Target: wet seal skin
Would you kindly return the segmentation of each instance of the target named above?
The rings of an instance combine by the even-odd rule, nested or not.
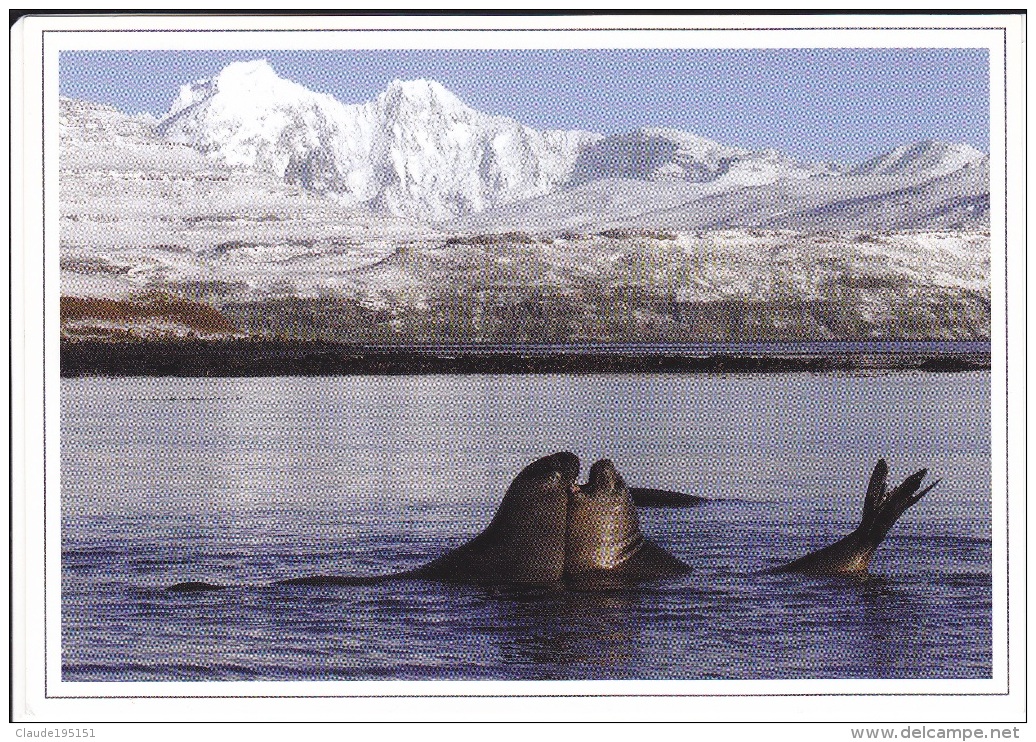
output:
[[[568,498],[575,487],[580,467],[578,456],[562,451],[540,459],[527,466],[512,482],[489,526],[471,541],[415,571],[411,576],[441,581],[488,584],[559,585],[564,573]]]
[[[512,482],[490,524],[475,538],[420,568],[399,574],[376,577],[311,576],[284,581],[278,584],[301,585],[332,585],[367,584],[383,580],[403,578],[486,585],[543,586],[560,586],[564,573],[568,500],[576,484],[580,467],[578,456],[567,452],[560,452],[541,458],[524,468]]]
[[[692,568],[642,535],[637,509],[630,489],[612,462],[605,458],[592,465],[585,485],[577,484],[581,464],[575,454],[560,451],[532,462],[515,477],[489,525],[475,538],[421,567],[405,572],[376,576],[315,575],[280,581],[279,585],[364,585],[393,580],[412,579],[482,585],[494,588],[532,590],[545,589],[602,590],[689,573]],[[874,552],[903,513],[939,483],[920,489],[928,470],[920,470],[890,492],[887,488],[888,466],[880,459],[869,481],[860,527],[838,542],[768,572],[847,576],[864,580]],[[220,586],[192,580],[166,588],[172,593],[197,593],[224,589]]]
[[[906,511],[937,485],[942,480],[936,480],[925,488],[920,489],[928,470],[921,469],[906,479],[892,491],[887,491],[889,469],[884,459],[879,459],[869,481],[860,525],[851,533],[837,542],[769,572],[776,573],[788,573],[795,572],[816,575],[833,575],[851,577],[857,579],[866,579],[871,558],[892,527]]]
[[[610,460],[602,459],[591,467],[586,484],[574,491],[569,505],[565,563],[565,584],[574,589],[592,589],[656,579],[690,572],[689,566],[644,537],[641,531],[636,506],[623,478]]]

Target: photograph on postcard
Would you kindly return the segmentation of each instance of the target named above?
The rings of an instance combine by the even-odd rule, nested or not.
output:
[[[58,133],[60,294],[60,682],[543,680],[986,680],[994,677],[994,483],[991,338],[999,331],[990,217],[990,52],[986,47],[578,48],[62,48],[47,126]]]

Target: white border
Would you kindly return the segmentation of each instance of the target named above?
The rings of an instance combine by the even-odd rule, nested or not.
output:
[[[924,720],[932,723],[1021,720],[1024,714],[1025,662],[1025,543],[1024,374],[1025,327],[1024,135],[1018,123],[1024,114],[1023,19],[1017,16],[606,16],[513,18],[505,17],[51,17],[23,19],[12,31],[12,174],[13,501],[12,505],[14,718],[62,720],[182,720],[187,709],[193,719],[259,720],[368,718],[475,719],[535,718],[582,719],[746,720],[746,715],[769,720],[876,723]],[[40,130],[41,106],[57,111],[57,54],[64,49],[524,48],[768,48],[836,47],[988,47],[991,66],[991,207],[993,316],[994,678],[980,681],[535,681],[152,683],[69,683],[60,681],[60,608],[49,609],[45,626],[41,605],[60,606],[60,516],[58,494],[58,333],[57,126]],[[1010,223],[1004,222],[1004,194],[996,187],[1007,180],[1011,195]],[[333,698],[230,698],[226,696],[283,696],[337,696]],[[1009,280],[1009,308],[996,282]],[[162,696],[222,696],[214,699],[154,698]],[[39,321],[45,307],[48,325],[41,337]],[[1008,476],[1011,490],[1009,531],[1006,498]],[[41,380],[45,373],[47,393],[45,416]],[[46,266],[40,264],[38,246],[45,246]],[[46,565],[41,557],[43,536],[48,544]],[[44,471],[47,485],[46,518],[43,509]],[[622,697],[628,694],[657,694],[671,697]],[[478,34],[443,29],[484,29]],[[226,32],[228,25],[255,31]],[[1010,538],[1011,552],[998,548]],[[699,33],[686,27],[717,29]]]

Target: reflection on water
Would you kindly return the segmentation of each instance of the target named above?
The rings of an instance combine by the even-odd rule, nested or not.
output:
[[[907,372],[860,375],[458,377],[275,379],[71,379],[62,381],[62,649],[65,680],[732,678],[979,678],[991,676],[989,373],[927,374]],[[632,484],[681,490],[714,498],[699,508],[642,510],[642,528],[652,539],[695,567],[691,574],[622,591],[526,594],[405,581],[341,588],[269,587],[273,580],[309,574],[388,574],[417,566],[474,536],[487,523],[510,479],[529,460],[566,448],[589,460],[609,455]],[[887,456],[896,480],[925,465],[945,482],[898,523],[872,565],[886,579],[865,583],[757,573],[839,538],[855,526],[868,474],[878,456]],[[222,593],[176,595],[161,588],[192,578],[231,586]]]
[[[493,601],[497,610],[494,625],[510,627],[510,631],[500,636],[499,651],[501,663],[508,665],[528,665],[544,674],[539,679],[565,679],[571,666],[595,668],[597,677],[623,676],[636,659],[634,640],[640,633],[631,621],[637,596],[627,591],[601,593],[558,592],[539,600],[518,601],[510,599]]]

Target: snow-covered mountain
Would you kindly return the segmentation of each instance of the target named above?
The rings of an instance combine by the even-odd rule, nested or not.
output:
[[[868,199],[912,187],[984,163],[985,155],[966,145],[927,141],[905,145],[860,165],[844,167],[799,162],[775,150],[754,151],[727,146],[687,132],[664,128],[646,128],[623,134],[606,135],[582,131],[537,131],[509,118],[488,115],[472,109],[436,81],[394,81],[375,100],[352,106],[279,77],[265,61],[232,63],[214,77],[183,86],[156,130],[167,142],[190,146],[229,168],[250,167],[349,205],[358,205],[426,221],[450,222],[462,228],[492,225],[526,211],[546,229],[581,223],[580,212],[565,211],[564,203],[580,200],[578,189],[620,180],[634,183],[621,189],[632,201],[612,205],[632,217],[657,213],[656,183],[666,184],[668,209],[710,199],[712,218],[688,220],[688,226],[731,225],[722,196],[751,189],[774,194],[778,202],[763,210],[765,220],[789,212],[780,195],[792,190],[808,193],[810,211],[857,193]],[[928,224],[918,223],[907,228],[924,229]],[[973,218],[968,226],[982,226]]]
[[[803,165],[774,150],[753,151],[726,146],[690,133],[668,128],[644,128],[627,134],[608,136],[584,148],[577,161],[568,185],[576,185],[604,178],[622,178],[647,181],[685,182],[702,184],[702,192],[719,192],[742,187],[769,183],[779,180],[798,180],[833,172],[827,165]]]
[[[901,149],[860,166],[837,171],[819,166],[813,169],[768,167],[769,161],[750,158],[738,163],[742,171],[730,171],[715,180],[702,183],[684,178],[672,181],[656,177],[642,179],[623,176],[595,179],[536,198],[502,205],[456,219],[444,226],[457,231],[488,232],[520,228],[535,232],[612,228],[691,230],[751,227],[784,229],[902,231],[938,229],[981,229],[989,227],[989,157],[965,145],[925,144]],[[745,179],[735,186],[723,181],[738,177]],[[749,173],[759,177],[750,182]]]
[[[228,167],[184,145],[169,142],[155,135],[153,119],[128,116],[108,106],[64,99],[60,101],[60,227],[63,295],[117,298],[152,290],[165,291],[173,288],[206,298],[231,291],[237,294],[258,291],[265,294],[280,285],[280,291],[303,292],[334,284],[335,275],[382,260],[401,241],[432,233],[427,227],[393,215],[338,204],[262,171]]]
[[[985,154],[966,144],[954,144],[930,140],[901,146],[885,154],[863,163],[852,170],[853,174],[903,174],[907,173],[927,178],[940,177],[980,162],[987,158]]]
[[[470,108],[434,80],[394,81],[375,101],[350,106],[279,77],[265,61],[231,64],[215,77],[182,87],[168,114],[160,121],[158,130],[168,141],[189,145],[232,167],[244,165],[263,170],[314,191],[331,195],[348,204],[366,204],[398,214],[434,220],[481,210],[490,205],[548,193],[567,182],[581,150],[602,136],[580,131],[536,131],[508,118],[489,116]]]
[[[60,224],[63,333],[67,339],[268,336],[382,341],[658,339],[983,338],[989,333],[989,158],[966,146],[930,142],[904,147],[858,166],[804,165],[773,151],[751,152],[665,128],[608,136],[578,132],[541,132],[467,108],[435,82],[396,83],[368,105],[348,106],[279,78],[264,64],[246,64],[182,89],[170,114],[158,121],[84,101],[60,101]]]

